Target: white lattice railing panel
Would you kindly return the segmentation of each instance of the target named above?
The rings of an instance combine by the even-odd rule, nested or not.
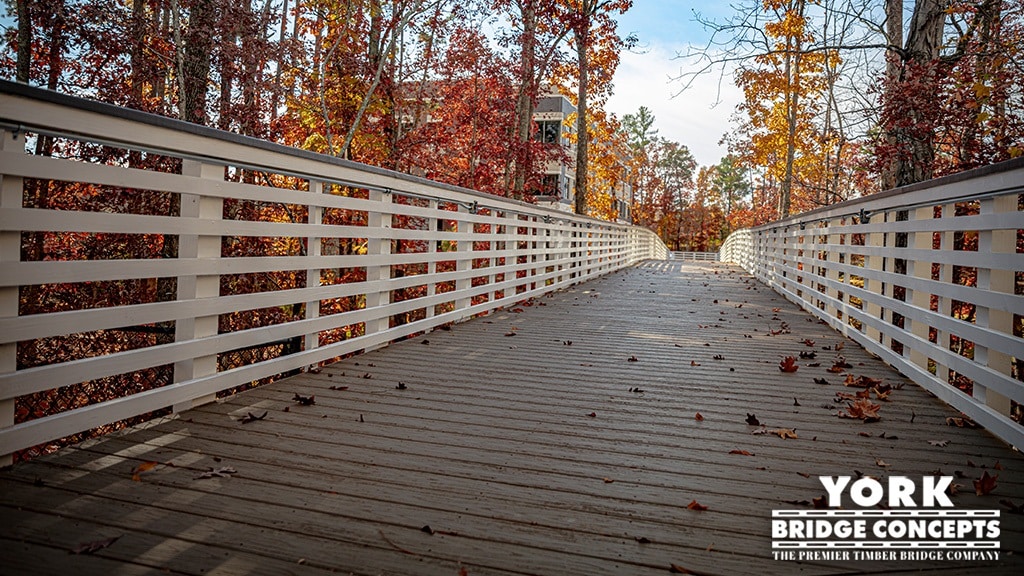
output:
[[[0,428],[0,455],[171,406],[178,410],[211,400],[215,394],[257,380],[308,367],[470,317],[648,259],[666,259],[666,246],[649,230],[598,221],[145,114],[2,82],[0,86]],[[68,397],[100,388],[132,387],[132,380],[161,380],[133,392],[78,406]],[[47,411],[35,417],[19,404],[30,398]],[[53,402],[68,402],[68,410],[52,410]]]
[[[1024,427],[1020,424],[1024,393],[1024,233],[1024,158],[1010,162],[840,204],[730,235],[721,249],[722,260],[739,264],[769,286],[824,320],[951,405],[1014,446],[1024,447]]]

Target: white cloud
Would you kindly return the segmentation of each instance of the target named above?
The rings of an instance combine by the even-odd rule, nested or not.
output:
[[[711,72],[698,76],[689,88],[674,98],[673,94],[680,91],[683,84],[669,80],[691,70],[683,59],[674,59],[678,51],[684,51],[685,47],[673,48],[653,44],[644,54],[623,52],[614,80],[614,93],[607,105],[608,110],[620,117],[628,113],[635,113],[641,105],[649,108],[655,116],[655,126],[661,137],[680,142],[689,148],[700,166],[716,164],[728,151],[717,143],[730,129],[730,118],[736,106],[742,99],[742,93],[733,83],[730,74],[720,78],[718,72]]]

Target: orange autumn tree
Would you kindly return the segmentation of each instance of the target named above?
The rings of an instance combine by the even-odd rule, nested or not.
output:
[[[822,191],[828,190],[831,174],[825,169],[829,164],[826,157],[842,143],[836,132],[823,131],[818,121],[825,111],[825,98],[830,82],[828,71],[836,67],[841,58],[835,50],[804,50],[815,39],[809,28],[805,11],[807,0],[765,0],[762,7],[775,19],[764,26],[764,32],[772,43],[772,50],[754,57],[751,65],[741,68],[735,83],[744,91],[745,101],[738,106],[747,118],[739,130],[742,146],[734,146],[733,150],[746,165],[763,169],[764,180],[776,184],[774,190],[777,195],[777,214],[781,216],[810,209],[821,203]]]

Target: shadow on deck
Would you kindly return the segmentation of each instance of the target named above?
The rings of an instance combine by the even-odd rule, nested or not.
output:
[[[860,391],[842,385],[845,375],[827,371],[844,339],[736,268],[715,263],[651,262],[500,312],[267,386],[183,414],[24,464],[0,474],[0,573],[135,574],[159,570],[188,574],[666,574],[673,565],[700,573],[830,573],[914,570],[1019,574],[1024,566],[1024,518],[999,502],[1024,503],[1024,458],[984,431],[947,426],[954,411],[850,343],[840,350],[854,375],[881,378],[895,388],[872,424],[837,417],[837,393]],[[957,475],[957,509],[1002,509],[999,561],[782,562],[772,560],[770,522],[772,509],[812,509],[808,502],[825,494],[818,475]],[[985,471],[1000,476],[992,494],[976,497],[972,483]],[[778,370],[781,358],[813,350],[818,358],[801,360],[795,374]],[[795,440],[762,433],[745,421],[750,413],[770,429],[795,429]],[[145,462],[158,464],[132,481],[132,469]],[[315,396],[314,405],[299,405],[294,395]],[[68,553],[95,542],[91,555]],[[694,500],[708,510],[688,509]],[[267,415],[244,425],[244,417]]]

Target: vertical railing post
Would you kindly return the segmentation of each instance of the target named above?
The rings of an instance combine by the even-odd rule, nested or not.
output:
[[[216,221],[223,219],[224,199],[219,197],[204,196],[201,189],[199,194],[181,194],[180,217]],[[179,239],[179,260],[217,259],[221,257],[222,239],[220,235],[183,235]],[[220,274],[179,276],[177,280],[177,300],[185,300],[220,297]],[[219,326],[219,315],[206,316],[180,319],[175,323],[175,340],[179,342],[217,335]],[[215,374],[218,370],[217,353],[176,362],[174,366],[174,383],[183,382]],[[186,159],[182,163],[182,175],[209,181],[211,186],[224,180],[225,165]],[[216,394],[209,394],[202,397],[179,403],[173,406],[173,412],[179,412],[216,400]]]
[[[440,241],[432,239],[427,241],[426,258],[430,258],[427,263],[427,275],[428,279],[432,279],[437,271],[437,262],[433,259],[433,255],[438,252],[438,245]],[[427,226],[430,231],[434,233],[443,231],[443,219],[431,217],[427,219]],[[428,299],[436,294],[436,282],[432,281],[428,281],[426,285],[426,296]],[[438,201],[431,198],[428,202],[428,207],[430,211],[436,214],[438,210]],[[432,318],[435,314],[436,305],[427,305],[425,311],[426,318]]]
[[[1016,253],[1016,230],[1011,229],[993,230],[979,230],[978,253],[1009,254]],[[979,267],[977,271],[977,289],[1012,295],[1014,294],[1015,272],[1011,270],[993,269]],[[992,309],[986,306],[976,305],[976,324],[980,327],[1008,336],[1013,336],[1013,313],[1004,310]],[[986,366],[1001,374],[1009,376],[1011,372],[1011,357],[1006,353],[975,343],[974,359],[978,364]],[[977,401],[1008,417],[1011,406],[1009,398],[975,381],[973,388],[973,395]],[[980,200],[980,215],[1017,212],[1018,199],[1016,194],[1009,194],[999,197]]]
[[[467,217],[470,211],[466,206],[459,204],[458,209],[458,215],[462,217],[456,220],[457,234],[458,232],[456,269],[461,275],[472,270],[472,244],[471,237],[474,227]],[[455,301],[455,310],[467,310],[472,304],[472,298],[462,294],[472,288],[472,279],[469,275],[456,280],[455,291],[459,295]]]
[[[380,237],[367,239],[367,254],[368,258],[379,257],[380,264],[366,267],[366,282],[379,282],[381,288],[375,292],[366,293],[366,308],[381,308],[391,303],[391,291],[387,284],[391,277],[391,262],[390,258],[392,242],[389,232],[392,221],[392,216],[389,205],[392,201],[392,193],[371,188],[368,195],[369,200],[378,204],[378,210],[368,212],[367,217],[368,233]],[[366,335],[384,332],[390,328],[390,316],[378,312],[378,316],[365,322],[365,331]],[[380,347],[384,344],[375,344],[366,349],[370,350]]]
[[[2,174],[0,184],[0,208],[22,208],[23,204],[24,182],[23,178]],[[0,232],[0,262],[19,262],[21,257],[21,232],[4,230]],[[19,286],[9,286],[0,288],[0,317],[10,318],[19,316]],[[25,132],[0,131],[0,150],[6,152],[25,153]],[[0,344],[0,373],[14,373],[17,369],[17,342]],[[16,400],[11,398],[0,400],[0,428],[7,428],[14,425]],[[0,449],[0,467],[10,465],[13,460],[13,454]]]
[[[307,268],[305,285],[307,289],[321,287],[322,269],[317,265],[322,255],[322,239],[320,235],[307,236],[306,257],[311,266]],[[324,186],[322,182],[309,180],[309,191],[313,200],[307,205],[308,215],[308,222],[311,227],[320,227],[323,223],[323,207],[317,204],[319,195],[324,194]],[[309,319],[319,318],[320,306],[320,299],[307,300],[304,307],[304,319]],[[311,350],[319,346],[319,332],[312,332],[304,335],[304,350]]]
[[[910,232],[913,238],[909,244],[916,250],[927,251],[932,251],[932,233],[925,231]],[[909,299],[914,307],[925,310],[929,310],[931,294],[926,291],[907,288]],[[932,264],[929,258],[928,260],[915,260],[910,264],[912,277],[922,279],[930,279]],[[920,349],[920,345],[916,344],[910,350],[910,361],[927,373],[929,370],[929,359],[927,354]],[[925,342],[929,341],[929,325],[925,322],[908,318],[911,333]],[[933,208],[929,206],[913,210],[913,220],[928,220],[933,218]]]
[[[870,317],[881,319],[888,327],[891,313],[888,309],[883,309],[874,298],[862,300],[865,314]],[[887,269],[887,256],[873,255],[866,255],[864,268],[875,272],[882,273]],[[882,281],[865,277],[864,289],[872,294],[884,296],[886,292],[892,292],[891,284],[887,285]],[[868,232],[865,244],[869,247],[878,248],[886,247],[886,233],[881,231]],[[867,337],[872,340],[884,344],[884,337],[882,332],[868,324],[865,325]],[[867,223],[880,225],[886,221],[886,212],[872,214]]]

